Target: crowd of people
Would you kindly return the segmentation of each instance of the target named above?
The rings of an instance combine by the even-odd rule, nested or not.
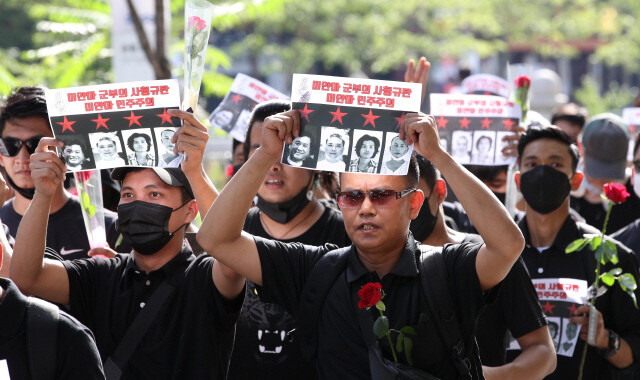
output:
[[[244,143],[233,142],[233,176],[219,193],[202,168],[208,130],[191,112],[167,111],[184,122],[181,128],[161,134],[167,153],[161,157],[166,163],[181,158],[180,168],[152,167],[117,167],[108,173],[120,193],[115,212],[105,211],[109,247],[91,248],[84,230],[79,199],[65,188],[66,169],[83,165],[83,147],[56,141],[49,126],[43,87],[17,88],[0,108],[0,134],[5,148],[0,159],[5,175],[0,177],[0,217],[6,232],[0,235],[0,360],[6,360],[11,378],[153,379],[576,379],[581,372],[584,379],[636,379],[640,377],[640,311],[635,303],[640,291],[617,285],[600,289],[593,308],[583,300],[563,309],[549,302],[550,284],[564,281],[555,296],[593,285],[596,269],[611,273],[616,266],[639,281],[640,227],[640,140],[618,116],[608,113],[589,118],[584,109],[572,103],[559,108],[549,123],[522,123],[508,139],[502,154],[516,157],[517,213],[513,216],[506,210],[507,166],[463,166],[469,159],[450,155],[441,145],[434,117],[420,112],[407,114],[388,148],[393,158],[383,163],[382,175],[368,174],[381,148],[379,140],[366,134],[353,143],[358,158],[346,163],[344,154],[350,143],[334,131],[321,137],[300,135],[300,115],[286,99],[259,103],[251,113]],[[566,255],[567,245],[587,234],[598,235],[607,218],[606,246],[616,248],[617,260],[601,267],[591,247]],[[609,213],[601,195],[604,183],[623,184],[630,197]],[[426,86],[430,65],[424,58],[409,65],[404,79]],[[141,166],[156,159],[148,154],[151,142],[133,134],[128,142]],[[361,308],[363,291],[374,284],[382,296]],[[320,160],[328,170],[347,171],[339,174],[301,168],[308,159]],[[95,143],[107,161],[110,140],[106,136]],[[309,157],[310,144],[322,144],[323,157]],[[596,324],[595,337],[588,342],[589,320]],[[191,224],[199,212],[203,219],[199,231]],[[285,144],[292,145],[285,155],[288,165],[279,163]],[[484,145],[498,142],[477,140],[478,155]],[[384,175],[406,169],[407,175]],[[626,155],[633,140],[632,161]],[[378,333],[385,322],[388,336]],[[197,230],[194,240],[186,237]]]

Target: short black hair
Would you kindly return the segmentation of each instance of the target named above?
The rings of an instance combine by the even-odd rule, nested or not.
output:
[[[482,136],[480,136],[476,142],[476,146],[477,150],[479,147],[479,143],[484,139],[490,140],[489,141],[491,147],[493,144],[493,139],[485,135]]]
[[[436,183],[441,177],[439,170],[428,160],[421,155],[416,153],[415,156],[418,168],[419,168],[419,177],[424,180],[429,188],[432,189]]]
[[[586,109],[574,103],[568,103],[559,107],[559,108],[552,116],[551,120],[551,124],[555,125],[557,121],[565,121],[569,123],[577,126],[581,129],[585,124],[588,118],[588,114]]]
[[[250,137],[253,126],[257,122],[263,122],[268,117],[279,113],[288,111],[292,109],[292,106],[290,101],[278,99],[273,99],[256,105],[251,114],[248,123],[244,145],[244,152],[245,160],[248,160],[251,147],[251,141]]]
[[[85,143],[81,138],[73,136],[69,137],[70,136],[66,137],[64,143],[63,150],[63,152],[66,147],[76,145],[80,146],[82,151],[85,156],[87,155],[86,152]]]
[[[132,150],[134,150],[133,145],[133,140],[136,138],[140,137],[144,137],[147,143],[147,152],[151,150],[152,145],[151,138],[147,134],[141,133],[133,133],[127,140],[127,146]]]
[[[494,180],[496,176],[503,172],[508,172],[508,165],[489,166],[479,165],[464,165],[472,174],[482,181],[490,181]]]
[[[41,86],[29,86],[27,87],[21,87],[14,90],[0,109],[0,134],[3,132],[7,121],[10,121],[15,118],[25,118],[35,116],[42,117],[49,124],[48,114],[45,95],[45,87]]]
[[[373,155],[375,157],[378,153],[380,145],[380,140],[375,137],[368,134],[363,134],[358,140],[355,146],[355,151],[357,156],[360,157],[360,150],[365,141],[373,141],[374,143],[375,151]]]
[[[579,158],[579,151],[575,144],[573,144],[571,138],[561,129],[555,126],[543,126],[541,127],[538,126],[534,127],[530,127],[520,138],[518,144],[518,158],[519,166],[521,165],[523,152],[526,146],[532,142],[541,139],[550,139],[558,141],[566,145],[572,161],[572,172],[576,171]]]

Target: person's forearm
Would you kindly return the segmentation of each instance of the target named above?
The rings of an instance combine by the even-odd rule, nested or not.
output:
[[[15,242],[10,270],[10,278],[20,287],[23,292],[28,292],[37,281],[43,267],[43,260],[46,243],[46,235],[49,213],[52,197],[40,196],[37,191],[19,225]]]
[[[486,380],[505,380],[536,379],[542,379],[554,371],[556,366],[556,360],[555,353],[546,346],[542,344],[533,344],[523,351],[514,361],[499,367],[483,367]]]
[[[606,358],[611,364],[620,369],[625,368],[633,364],[633,354],[631,348],[628,343],[623,339],[625,338],[620,338],[620,349],[614,356]]]
[[[222,190],[209,210],[197,236],[198,241],[205,251],[212,252],[216,246],[232,242],[240,236],[243,229],[245,219],[252,202],[269,169],[276,159],[265,154],[258,148],[248,161],[242,166],[240,170]],[[236,252],[222,252],[232,256]]]
[[[524,240],[521,232],[504,207],[485,185],[447,154],[441,154],[432,163],[438,168],[469,216],[469,218],[483,239],[488,249],[503,256],[509,260],[515,261],[520,254],[524,246]]]
[[[8,278],[9,276],[12,253],[13,250],[8,241],[4,230],[4,226],[0,220],[0,247],[2,250],[2,259],[0,269],[0,277]]]
[[[196,201],[198,205],[198,209],[202,218],[206,215],[211,206],[214,202],[218,195],[218,191],[208,177],[202,166],[198,174],[187,177],[191,186]]]

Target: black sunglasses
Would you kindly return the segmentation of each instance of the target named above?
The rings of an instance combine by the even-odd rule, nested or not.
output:
[[[366,194],[368,194],[370,201],[377,206],[383,206],[388,204],[393,199],[399,199],[417,190],[415,187],[401,191],[389,190],[381,190],[377,189],[366,192],[354,191],[341,192],[337,194],[337,199],[338,203],[341,208],[346,208],[359,207],[364,200]]]
[[[24,144],[29,154],[33,154],[40,140],[44,136],[35,136],[25,140],[21,140],[16,138],[10,137],[4,137],[0,140],[4,148],[0,147],[0,154],[7,157],[12,157],[17,155]]]

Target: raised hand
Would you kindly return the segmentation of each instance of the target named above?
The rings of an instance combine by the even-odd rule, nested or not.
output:
[[[422,87],[421,101],[423,101],[425,96],[431,64],[425,57],[421,57],[419,61],[417,67],[414,60],[410,59],[407,66],[404,77],[404,81],[410,83],[421,83]]]
[[[188,178],[191,174],[199,173],[201,169],[205,149],[209,136],[206,127],[191,113],[175,109],[172,109],[167,112],[171,115],[182,119],[183,124],[176,132],[172,138],[172,143],[175,143],[174,153],[183,153],[186,158],[182,161],[181,166],[182,170]]]
[[[275,158],[280,158],[284,143],[291,144],[293,139],[299,135],[300,125],[300,118],[298,110],[291,110],[286,112],[280,113],[266,118],[262,126],[262,141],[259,149],[263,152]]]
[[[400,129],[400,138],[405,140],[408,145],[414,143],[414,150],[426,158],[430,160],[436,155],[444,153],[439,143],[439,138],[435,119],[433,116],[420,113],[412,113],[407,114]]]
[[[57,191],[61,184],[65,180],[66,166],[57,154],[51,149],[56,147],[61,148],[64,146],[63,142],[54,138],[47,137],[43,137],[40,141],[35,151],[30,157],[30,164],[31,176],[34,182],[36,194],[41,194],[50,197]]]

